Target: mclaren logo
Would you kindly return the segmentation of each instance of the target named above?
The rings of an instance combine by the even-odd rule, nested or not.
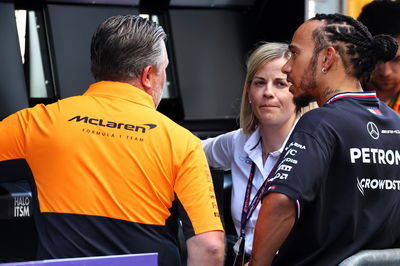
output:
[[[372,122],[368,122],[367,126],[367,130],[371,137],[376,140],[379,138],[379,132],[378,128],[375,124],[375,123]]]
[[[109,121],[104,121],[103,119],[93,118],[86,116],[82,116],[78,115],[68,120],[68,121],[80,123],[85,123],[104,127],[122,129],[130,131],[132,131],[144,133],[148,130],[150,130],[158,126],[154,124],[153,124],[131,125],[133,124],[124,123]]]

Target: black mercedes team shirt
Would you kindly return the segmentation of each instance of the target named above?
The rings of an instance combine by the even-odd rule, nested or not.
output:
[[[277,172],[270,181],[266,193],[277,192],[285,194],[295,201],[298,209],[298,218],[290,234],[280,249],[274,261],[274,265],[335,265],[362,249],[376,249],[400,247],[400,116],[377,99],[374,92],[336,94],[324,106],[306,113],[297,124],[282,154]]]

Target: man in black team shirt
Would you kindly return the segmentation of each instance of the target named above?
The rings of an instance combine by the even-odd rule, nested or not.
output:
[[[389,36],[372,36],[364,26],[350,17],[338,14],[330,15],[321,14],[299,26],[293,37],[290,47],[292,57],[283,68],[293,85],[291,89],[296,99],[315,98],[321,107],[307,113],[301,118],[288,141],[278,165],[275,175],[270,179],[265,192],[255,232],[251,265],[336,265],[359,250],[400,247],[400,117],[376,97],[375,92],[363,92],[358,80],[369,76],[377,61],[389,61],[396,55],[397,43]]]

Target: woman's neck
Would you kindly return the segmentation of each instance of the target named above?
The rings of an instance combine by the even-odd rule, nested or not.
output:
[[[284,124],[276,125],[261,125],[260,132],[262,140],[262,151],[263,163],[267,159],[269,153],[276,151],[280,149],[291,130],[297,118],[295,114]]]

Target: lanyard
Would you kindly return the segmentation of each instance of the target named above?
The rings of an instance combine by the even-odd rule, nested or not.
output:
[[[268,176],[261,186],[252,200],[250,204],[249,205],[252,185],[253,180],[255,172],[255,164],[253,161],[251,168],[247,185],[242,212],[241,219],[241,223],[240,236],[244,238],[245,232],[245,228],[247,223],[257,206],[261,199],[263,192],[264,192],[267,185],[268,181],[270,178],[274,173],[278,164],[279,160],[278,160],[270,172]]]

